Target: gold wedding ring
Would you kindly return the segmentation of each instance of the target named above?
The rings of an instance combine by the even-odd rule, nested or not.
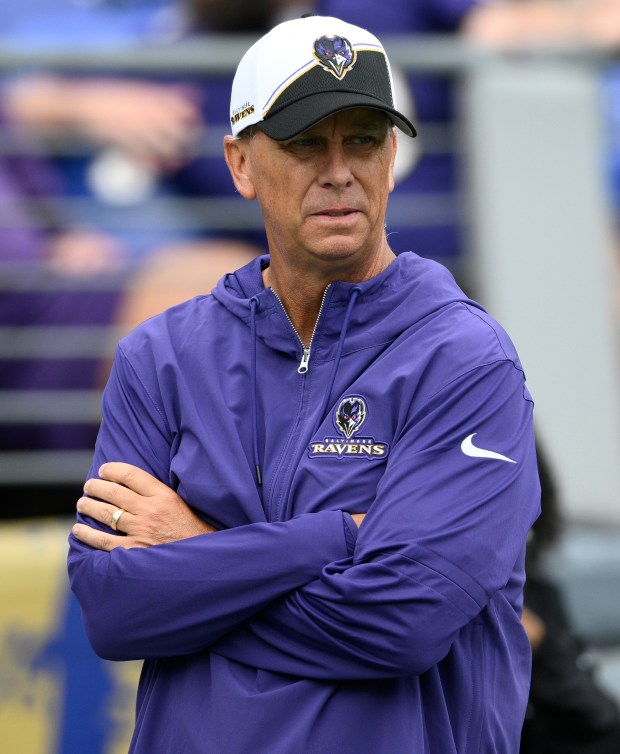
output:
[[[117,530],[117,524],[121,517],[126,511],[122,508],[118,508],[112,516],[110,524],[111,528],[115,531]]]

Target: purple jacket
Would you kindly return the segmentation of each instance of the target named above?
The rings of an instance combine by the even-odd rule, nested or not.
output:
[[[131,751],[147,754],[501,754],[517,754],[529,683],[530,647],[520,623],[526,535],[540,507],[532,424],[532,404],[518,357],[506,334],[478,305],[466,299],[444,267],[406,252],[377,277],[359,284],[331,283],[311,346],[308,372],[297,373],[303,350],[274,294],[262,286],[260,258],[223,279],[211,295],[196,298],[148,321],[121,342],[104,399],[104,414],[92,469],[112,459],[136,464],[170,485],[219,532],[145,549],[94,551],[71,537],[69,569],[91,642],[99,655],[114,660],[146,658],[138,695],[137,724]],[[349,513],[369,512],[358,531]]]

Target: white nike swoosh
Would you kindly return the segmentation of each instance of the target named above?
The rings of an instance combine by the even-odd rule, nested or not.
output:
[[[480,458],[486,458],[500,460],[512,463],[517,463],[517,462],[499,453],[489,450],[477,447],[473,444],[472,439],[478,433],[473,433],[464,439],[461,444],[461,450],[466,456]]]

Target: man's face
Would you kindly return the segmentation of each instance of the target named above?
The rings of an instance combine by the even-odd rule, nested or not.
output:
[[[339,263],[345,266],[362,267],[380,253],[385,243],[384,222],[388,197],[393,188],[393,165],[396,148],[396,138],[390,122],[382,112],[368,108],[354,108],[330,116],[304,132],[286,141],[274,141],[259,131],[247,143],[247,173],[251,191],[258,199],[262,207],[271,254],[289,258],[296,264]]]

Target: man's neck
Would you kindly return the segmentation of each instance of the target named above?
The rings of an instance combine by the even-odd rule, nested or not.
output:
[[[270,266],[263,270],[263,282],[266,288],[271,288],[275,291],[295,329],[306,347],[309,345],[319,314],[325,291],[328,285],[335,280],[355,283],[370,279],[383,271],[396,257],[388,246],[385,252],[376,258],[373,263],[361,270],[347,272],[342,270],[320,270],[316,268],[302,272],[291,270],[286,264],[278,264],[280,259],[272,257]]]
[[[325,289],[329,283],[316,280],[297,277],[290,283],[286,274],[277,275],[277,265],[272,264],[262,271],[264,287],[273,289],[277,295],[294,327],[305,346],[308,346],[316,323]]]

